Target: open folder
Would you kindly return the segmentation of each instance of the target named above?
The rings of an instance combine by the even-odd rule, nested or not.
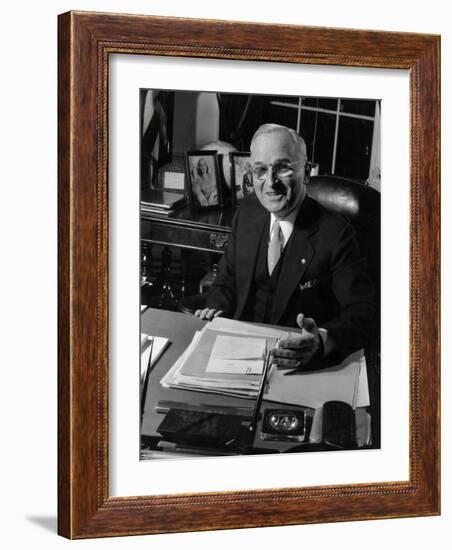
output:
[[[256,398],[261,382],[265,353],[277,345],[278,339],[286,337],[288,332],[281,329],[236,321],[218,317],[204,326],[202,330],[196,333],[187,349],[161,380],[161,386],[249,398]],[[347,358],[339,365],[314,372],[303,372],[287,375],[287,371],[272,367],[269,373],[264,399],[281,403],[297,404],[315,408],[330,400],[337,400],[349,403],[352,407],[369,405],[369,397],[363,350],[359,350]]]

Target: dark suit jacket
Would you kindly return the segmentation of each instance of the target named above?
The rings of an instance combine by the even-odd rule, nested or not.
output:
[[[296,327],[296,316],[300,313],[313,318],[319,327],[325,328],[336,344],[337,351],[333,359],[341,359],[350,353],[365,346],[372,322],[376,317],[375,294],[365,269],[365,262],[360,254],[353,227],[346,219],[325,209],[314,200],[306,196],[300,208],[292,234],[285,248],[277,290],[273,300],[273,307],[270,320],[272,324]],[[253,292],[253,281],[260,240],[263,235],[268,235],[270,215],[255,198],[243,200],[234,218],[231,238],[219,266],[219,272],[207,299],[207,307],[223,310],[225,316],[243,320],[249,295]]]

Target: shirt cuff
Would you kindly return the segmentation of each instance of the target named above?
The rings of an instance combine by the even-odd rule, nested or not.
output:
[[[322,341],[324,349],[325,349],[327,340],[328,338],[328,332],[327,330],[323,328],[319,328],[319,333],[322,339]]]

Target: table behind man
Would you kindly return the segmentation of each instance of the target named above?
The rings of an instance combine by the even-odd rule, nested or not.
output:
[[[274,350],[274,362],[281,368],[316,368],[339,361],[354,351],[365,346],[372,322],[376,315],[375,293],[365,269],[365,261],[361,256],[353,228],[342,216],[328,211],[306,194],[310,165],[307,161],[306,145],[303,139],[291,129],[275,124],[265,124],[256,131],[251,143],[251,158],[253,183],[257,199],[243,200],[233,221],[232,236],[219,266],[219,272],[207,298],[207,307],[195,313],[202,319],[211,319],[219,315],[250,321],[292,326],[297,329]]]

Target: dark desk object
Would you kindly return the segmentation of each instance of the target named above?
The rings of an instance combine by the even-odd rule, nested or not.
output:
[[[205,212],[194,212],[188,204],[167,217],[141,210],[141,239],[146,242],[217,253],[223,253],[231,231],[233,212],[231,207]]]
[[[239,415],[245,428],[253,418],[255,400],[174,388],[164,388],[159,384],[162,378],[190,343],[196,330],[200,330],[206,323],[196,317],[174,312],[149,308],[141,316],[141,332],[156,336],[162,336],[170,339],[170,345],[149,374],[143,412],[141,430],[143,454],[149,451],[155,452],[154,457],[163,450],[174,451],[175,447],[163,441],[161,430],[166,430],[173,438],[177,429],[163,422],[168,411],[173,410],[178,411],[182,410],[208,414]],[[247,447],[243,449],[243,453],[288,452],[294,449],[295,441],[275,441],[271,439],[263,440],[259,437],[262,430],[262,417],[261,415],[252,441],[246,441],[246,437],[241,439],[246,442]],[[313,444],[309,442],[309,433],[313,422],[314,410],[300,406],[294,408],[304,413],[306,420],[306,438],[303,444],[296,444],[296,451],[327,450],[334,450],[326,441],[322,444]],[[224,448],[216,451],[212,449],[190,448],[188,444],[183,451],[193,454],[228,454]],[[272,402],[264,401],[261,410],[284,408]],[[230,454],[238,454],[236,447]],[[176,420],[180,413],[172,414]]]
[[[214,257],[218,258],[224,252],[231,230],[233,212],[231,208],[227,208],[205,212],[193,212],[188,204],[167,216],[161,215],[141,209],[142,277],[148,276],[148,280],[144,281],[142,288],[142,302],[155,307],[162,307],[175,310],[185,308],[178,303],[186,294],[192,295],[198,292],[199,281],[218,259],[214,260],[204,253],[214,253]],[[165,249],[162,256],[162,262],[159,274],[159,263],[157,259],[156,266],[158,281],[152,280],[150,276],[154,271],[150,261],[152,245],[163,245]],[[179,275],[169,276],[165,271],[164,267],[165,253],[170,257],[169,263],[172,263],[171,257],[177,257],[181,259]],[[162,299],[163,289],[168,287],[172,289],[175,299]],[[174,247],[180,249],[180,254],[174,254]]]

